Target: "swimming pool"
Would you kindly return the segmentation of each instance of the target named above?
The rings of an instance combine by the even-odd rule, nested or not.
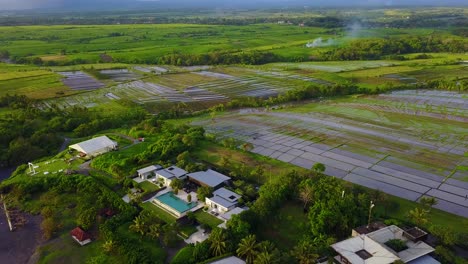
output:
[[[155,198],[155,199],[168,206],[175,210],[181,214],[191,209],[196,206],[195,202],[188,203],[184,201],[179,198],[172,192],[168,192],[160,196]]]

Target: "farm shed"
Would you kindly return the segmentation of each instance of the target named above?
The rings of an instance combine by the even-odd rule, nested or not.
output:
[[[87,156],[94,157],[99,155],[116,149],[118,145],[117,143],[111,140],[106,136],[100,136],[102,137],[97,137],[80,143],[69,146],[70,149],[72,149],[76,150],[81,153],[85,154]]]

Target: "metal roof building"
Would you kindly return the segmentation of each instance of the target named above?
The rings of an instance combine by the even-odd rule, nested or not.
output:
[[[111,140],[106,136],[101,136],[86,141],[80,142],[80,143],[69,146],[70,149],[74,149],[88,156],[94,157],[99,155],[116,149],[118,145],[117,143]]]
[[[227,176],[210,169],[206,171],[204,171],[196,172],[187,174],[190,180],[191,180],[202,186],[208,186],[214,188],[215,188],[219,187],[227,181],[229,181],[231,178]]]

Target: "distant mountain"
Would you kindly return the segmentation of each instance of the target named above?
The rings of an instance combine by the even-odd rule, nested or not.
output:
[[[461,6],[468,6],[468,1],[462,0],[409,0],[356,0],[352,1],[346,0],[248,0],[238,0],[234,1],[230,0],[78,0],[0,0],[0,10],[31,9],[88,10],[104,10],[127,9],[152,8],[238,8],[242,7],[249,8],[296,7],[308,6],[312,7],[367,6],[373,7],[380,6],[417,6],[421,5],[442,6],[456,5]]]

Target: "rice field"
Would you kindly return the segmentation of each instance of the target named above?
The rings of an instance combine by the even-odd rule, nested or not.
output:
[[[214,123],[210,118],[193,121],[194,125],[203,125],[208,132],[216,134],[220,138],[233,138],[254,144],[252,152],[293,164],[308,169],[318,162],[325,164],[327,168],[325,173],[361,185],[414,201],[424,196],[433,196],[439,200],[438,208],[459,215],[468,217],[468,204],[465,199],[468,194],[467,171],[462,169],[468,162],[468,101],[466,94],[426,90],[424,91],[401,91],[375,96],[360,97],[310,103],[273,111],[246,111],[232,112],[215,118]],[[451,110],[442,111],[441,107]]]
[[[104,85],[104,84],[98,81],[86,73],[85,73],[81,71],[77,71],[75,72],[57,72],[61,75],[65,77],[62,80],[63,84],[69,87],[73,90],[93,90],[98,89],[105,86]]]

